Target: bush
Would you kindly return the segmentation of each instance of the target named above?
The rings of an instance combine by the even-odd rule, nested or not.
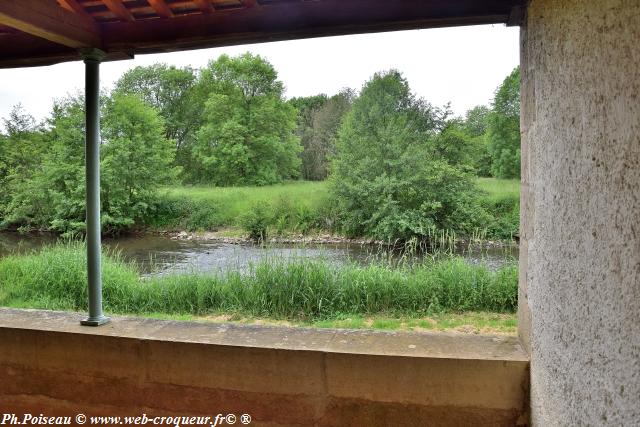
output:
[[[486,227],[487,237],[501,239],[511,240],[519,233],[520,219],[520,208],[519,197],[515,196],[508,195],[498,198],[489,198],[483,199],[483,204],[486,210],[490,213],[491,219],[487,222],[488,226]]]
[[[269,205],[265,202],[256,202],[253,206],[242,218],[241,221],[243,229],[248,233],[250,238],[256,242],[261,243],[265,241],[267,237],[267,229],[272,221],[272,218],[269,213]]]
[[[331,181],[331,189],[338,205],[340,226],[347,235],[369,236],[384,240],[408,240],[414,238],[426,239],[444,230],[469,234],[482,225],[487,216],[477,199],[475,186],[465,161],[466,157],[460,153],[467,142],[465,138],[457,138],[450,126],[446,126],[446,113],[413,96],[405,79],[396,70],[385,74],[376,74],[364,87],[344,121],[339,133],[336,156],[333,163],[334,172]],[[445,137],[440,132],[448,128],[451,132]],[[455,147],[448,146],[455,142]]]
[[[177,170],[171,166],[175,151],[174,143],[163,136],[164,123],[156,111],[134,96],[116,95],[106,101],[102,113],[101,188],[102,227],[105,233],[117,234],[130,228],[148,215],[156,195],[157,186],[171,182],[175,178]],[[39,165],[34,170],[23,169],[7,183],[2,199],[8,199],[5,204],[0,203],[7,225],[24,226],[42,229],[49,229],[73,235],[84,233],[85,228],[84,103],[83,98],[77,97],[57,101],[46,134],[40,136],[46,143],[46,152],[38,153]]]

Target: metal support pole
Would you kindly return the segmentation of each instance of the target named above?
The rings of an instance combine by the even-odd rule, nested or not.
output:
[[[85,98],[86,136],[85,146],[86,184],[86,234],[87,256],[88,289],[89,299],[89,317],[81,321],[81,325],[98,326],[107,323],[110,319],[104,316],[102,310],[101,255],[100,191],[100,145],[99,90],[99,65],[105,53],[97,49],[88,49],[81,51],[85,65]]]

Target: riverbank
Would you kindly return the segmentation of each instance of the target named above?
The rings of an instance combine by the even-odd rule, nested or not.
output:
[[[158,232],[210,232],[216,234],[215,238],[228,239],[240,239],[248,235],[257,222],[264,230],[267,238],[279,243],[296,243],[303,239],[319,239],[312,242],[322,243],[322,239],[328,239],[333,243],[340,238],[339,215],[333,208],[327,182],[296,181],[283,184],[261,187],[168,187],[160,190],[157,202],[145,225],[148,230]],[[448,233],[435,237],[443,240],[460,238],[496,241],[512,241],[517,237],[519,224],[519,181],[488,178],[478,178],[477,183],[481,203],[489,218],[487,223],[472,236],[458,236]],[[361,242],[368,239],[354,239]]]
[[[269,237],[261,244],[270,245],[288,244],[293,245],[329,245],[336,244],[378,247],[383,251],[394,247],[393,242],[387,242],[379,240],[359,238],[350,238],[338,235],[326,234],[291,234],[287,235]],[[154,232],[149,234],[165,236],[174,240],[202,242],[216,242],[228,244],[255,244],[254,240],[248,237],[241,228],[225,228],[215,231],[199,231],[189,232],[185,231],[173,232]],[[517,246],[513,240],[505,240],[471,239],[448,239],[443,239],[442,245],[434,244],[439,249],[449,249],[453,246],[477,249],[484,249],[507,248]]]
[[[416,265],[394,267],[381,263],[362,266],[353,264],[337,266],[318,260],[297,259],[287,262],[267,261],[259,263],[245,273],[233,271],[218,275],[189,274],[142,277],[136,267],[113,254],[105,256],[103,263],[104,305],[108,313],[121,314],[207,317],[224,315],[255,319],[298,322],[312,325],[321,322],[338,322],[347,319],[373,319],[371,325],[384,326],[385,322],[374,319],[397,319],[392,324],[400,319],[413,319],[418,322],[434,315],[479,312],[514,314],[517,306],[517,266],[510,264],[493,271],[483,265],[471,265],[456,257],[438,260],[426,260]],[[26,255],[11,255],[0,259],[0,306],[80,311],[86,308],[86,261],[83,248],[79,244],[55,245]]]

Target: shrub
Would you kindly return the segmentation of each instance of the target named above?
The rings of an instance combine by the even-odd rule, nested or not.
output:
[[[261,243],[265,241],[267,237],[267,229],[271,222],[272,218],[269,213],[269,205],[265,202],[256,202],[247,213],[245,213],[241,219],[241,223],[244,230],[248,233],[250,238],[256,242]]]
[[[476,197],[473,179],[464,164],[457,164],[465,158],[456,154],[466,142],[458,138],[444,138],[439,133],[445,126],[446,113],[413,96],[405,79],[396,70],[383,74],[376,74],[364,87],[346,117],[339,132],[331,189],[339,207],[341,227],[347,235],[366,235],[385,240],[407,240],[416,237],[425,239],[439,231],[447,229],[464,234],[473,232],[487,217]],[[444,149],[452,139],[456,140],[455,150]]]

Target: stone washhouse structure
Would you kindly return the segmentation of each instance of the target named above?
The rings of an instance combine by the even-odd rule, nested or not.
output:
[[[640,0],[627,0],[103,0],[0,0],[0,68],[48,65],[70,60],[86,62],[88,248],[90,297],[88,318],[74,314],[29,310],[0,309],[0,413],[62,415],[184,415],[251,414],[253,425],[282,426],[511,426],[640,426]],[[100,61],[127,59],[139,54],[332,35],[493,23],[521,26],[521,74],[522,186],[518,338],[288,329],[272,327],[221,325],[103,317],[100,298],[99,167],[98,73]]]

